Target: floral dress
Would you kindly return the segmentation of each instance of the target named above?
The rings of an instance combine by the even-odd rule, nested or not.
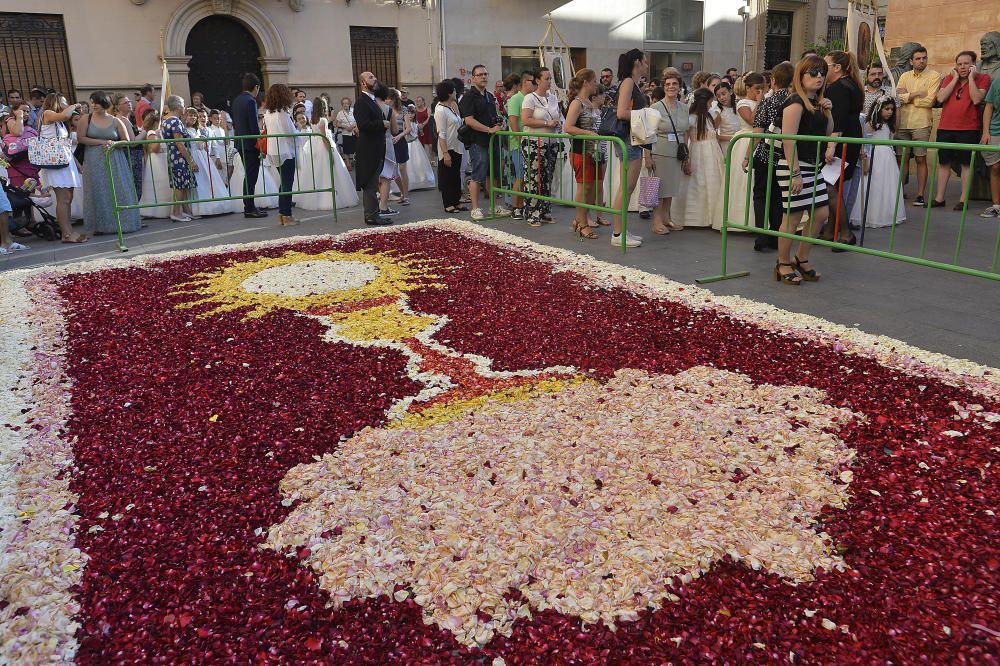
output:
[[[178,190],[187,190],[192,188],[193,184],[192,172],[189,165],[182,155],[176,143],[169,143],[168,148],[168,169],[171,188]],[[187,129],[178,117],[169,117],[162,124],[163,139],[178,139],[188,137]]]

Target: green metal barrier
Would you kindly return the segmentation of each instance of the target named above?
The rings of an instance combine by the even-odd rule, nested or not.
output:
[[[628,179],[628,160],[621,157],[627,154],[627,148],[622,139],[616,136],[578,135],[563,133],[519,132],[504,130],[491,134],[488,147],[490,194],[490,213],[492,217],[496,208],[495,198],[497,193],[544,201],[570,207],[582,208],[621,216],[621,244],[622,252],[626,252],[628,209],[627,183]],[[607,165],[611,164],[610,148],[612,144],[618,148],[616,153],[621,164],[619,187],[623,194],[620,208],[614,208],[609,205],[600,205],[596,203],[597,195],[603,186],[603,182],[596,186],[599,189],[594,192],[594,203],[576,200],[576,182],[574,177],[568,199],[564,195],[562,180],[563,161],[557,155],[553,180],[558,179],[558,196],[545,195],[513,189],[514,179],[510,179],[510,187],[504,187],[505,181],[501,180],[499,185],[495,186],[494,155],[496,141],[502,139],[505,143],[509,137],[521,138],[570,140],[582,142],[585,147],[588,142],[594,142],[598,149],[603,142],[609,146]],[[610,202],[610,196],[604,200]],[[595,171],[599,171],[595,165]]]
[[[953,258],[950,263],[925,258],[933,196],[929,196],[921,234],[919,256],[913,256],[895,252],[898,209],[894,209],[890,231],[888,252],[863,246],[867,208],[865,204],[861,228],[861,245],[854,245],[812,237],[811,226],[815,211],[815,194],[810,211],[810,229],[803,235],[770,230],[764,220],[764,227],[754,226],[749,219],[753,209],[750,193],[753,181],[754,145],[759,141],[768,141],[768,172],[772,173],[776,163],[775,156],[776,142],[784,140],[794,140],[796,152],[800,143],[815,143],[814,164],[820,165],[820,151],[824,144],[838,144],[843,165],[847,146],[853,144],[899,147],[903,149],[902,159],[905,163],[912,148],[943,149],[970,151],[970,171],[978,153],[1000,151],[1000,146],[843,137],[827,137],[758,133],[738,135],[730,142],[726,154],[724,198],[726,202],[722,229],[721,270],[719,274],[695,280],[701,284],[746,276],[750,271],[729,272],[728,267],[728,230],[733,229],[839,249],[992,280],[1000,281],[1000,275],[997,271],[1000,260],[1000,225],[998,229],[989,271],[958,265],[965,234],[969,196],[972,180],[971,172],[963,196],[964,204]],[[729,217],[730,178],[733,150],[738,141],[751,141],[743,224],[733,222]],[[933,195],[939,162],[939,152],[930,171],[928,193]],[[769,211],[772,194],[772,178],[768,178],[764,210]],[[894,201],[899,200],[903,184],[901,169]],[[837,238],[842,210],[838,210],[837,218],[832,220]],[[840,192],[831,191],[829,198],[832,205]],[[787,198],[786,215],[790,212],[791,200]],[[843,188],[843,167],[838,187]],[[846,217],[842,224],[849,224],[850,210]],[[854,177],[863,177],[859,169]]]
[[[127,210],[207,203],[211,202],[253,199],[278,196],[328,192],[331,196],[333,222],[337,221],[335,166],[333,153],[334,147],[327,136],[319,133],[298,133],[294,134],[247,135],[220,137],[191,137],[175,139],[160,139],[125,141],[114,142],[105,154],[104,163],[111,189],[113,210],[115,214],[119,251],[127,252],[121,225],[121,212]],[[155,175],[153,183],[154,202],[141,204],[142,193],[134,191],[134,182],[129,172],[127,180],[133,183],[132,187],[136,204],[120,204],[111,160],[114,150],[124,150],[154,144],[181,144],[246,141],[255,144],[260,138],[295,138],[296,149],[301,141],[308,141],[314,138],[320,138],[327,147],[331,182],[329,188],[316,188],[315,161],[310,159],[313,188],[293,190],[285,192],[244,193],[222,197],[210,197],[190,198],[182,200],[159,201],[156,197]],[[301,184],[301,164],[296,158],[296,173]],[[226,172],[232,164],[229,160],[230,152],[226,150]],[[262,163],[266,158],[262,153],[261,157]],[[171,191],[176,197],[176,191],[171,187]],[[277,155],[280,161],[280,146]]]

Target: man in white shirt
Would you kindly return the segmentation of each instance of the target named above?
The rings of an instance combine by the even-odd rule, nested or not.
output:
[[[312,116],[313,102],[307,98],[306,92],[300,89],[295,89],[295,100],[296,104],[303,104],[305,108],[307,119],[311,120]]]

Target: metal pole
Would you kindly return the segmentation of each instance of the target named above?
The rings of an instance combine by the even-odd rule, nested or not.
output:
[[[747,48],[748,26],[748,11],[746,11],[742,14],[743,22],[743,34],[742,57],[741,73],[745,73],[747,70]],[[747,8],[741,8],[745,10]]]

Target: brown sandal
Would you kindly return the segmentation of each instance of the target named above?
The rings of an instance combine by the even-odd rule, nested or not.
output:
[[[573,226],[574,232],[584,239],[595,239],[600,238],[587,223],[581,225],[574,219]]]
[[[802,282],[801,277],[795,272],[793,263],[783,263],[785,262],[777,262],[774,270],[775,280],[784,284],[792,286],[800,286]],[[780,271],[780,267],[788,267],[794,269],[789,273],[783,273]]]

